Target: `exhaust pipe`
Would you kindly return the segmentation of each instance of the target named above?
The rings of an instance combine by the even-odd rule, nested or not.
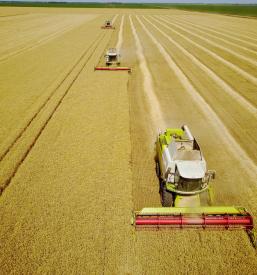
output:
[[[183,125],[181,128],[183,129],[188,137],[188,138],[190,141],[194,141],[194,138],[192,134],[187,125]]]

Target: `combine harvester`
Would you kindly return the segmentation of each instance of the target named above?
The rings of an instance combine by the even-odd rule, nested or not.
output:
[[[116,28],[112,25],[112,21],[110,20],[106,20],[103,26],[100,27],[103,29],[114,29]]]
[[[156,146],[157,153],[156,162],[156,172],[160,182],[160,191],[162,206],[161,208],[144,208],[140,211],[134,212],[132,223],[137,229],[144,228],[191,228],[214,229],[245,229],[255,248],[257,247],[257,238],[253,223],[253,218],[247,210],[243,207],[223,206],[210,206],[212,202],[212,195],[211,180],[215,178],[215,171],[208,171],[205,159],[198,144],[187,126],[182,126],[181,129],[172,129],[168,128],[164,133],[160,133],[157,139]]]
[[[106,66],[99,66],[95,67],[95,70],[106,71],[126,71],[131,72],[131,68],[127,67],[121,67],[120,64],[120,59],[121,57],[116,48],[109,48],[106,53],[105,56],[105,60]]]

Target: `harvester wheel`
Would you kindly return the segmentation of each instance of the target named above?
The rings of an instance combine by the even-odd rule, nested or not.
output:
[[[204,191],[206,192],[202,192],[200,195],[200,201],[202,206],[208,206],[212,205],[210,203],[210,199],[208,191]]]
[[[171,192],[167,191],[166,187],[162,187],[161,194],[161,202],[163,207],[172,207],[173,205],[173,194]]]
[[[212,204],[211,196],[209,190],[206,191],[201,193],[200,196],[200,201],[202,206],[211,206]]]
[[[159,179],[160,177],[160,166],[158,161],[156,161],[156,174]]]

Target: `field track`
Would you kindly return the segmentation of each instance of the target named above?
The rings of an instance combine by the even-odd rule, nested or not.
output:
[[[244,231],[135,231],[130,222],[132,210],[150,206],[160,206],[158,181],[155,174],[154,143],[158,131],[168,127],[179,127],[184,124],[188,124],[202,147],[209,169],[216,169],[217,175],[214,185],[216,205],[244,205],[257,220],[257,35],[257,20],[251,19],[168,10],[6,8],[0,7],[0,115],[0,266],[1,274],[62,274],[255,274],[257,268],[256,253]],[[108,47],[117,47],[122,55],[122,65],[132,67],[132,73],[94,71],[95,65],[103,63],[103,55]],[[113,18],[116,31],[100,29],[104,21]]]

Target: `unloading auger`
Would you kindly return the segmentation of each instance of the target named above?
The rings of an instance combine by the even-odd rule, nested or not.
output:
[[[242,229],[246,231],[254,247],[257,248],[257,235],[254,229],[253,217],[245,208],[232,206],[210,206],[212,203],[212,191],[211,182],[215,177],[215,171],[211,170],[207,170],[206,162],[202,154],[200,147],[191,133],[188,127],[185,125],[178,129],[174,129],[168,128],[164,133],[160,133],[157,138],[156,147],[157,154],[156,159],[156,172],[160,182],[160,191],[162,207],[158,208],[144,208],[140,211],[133,212],[132,224],[138,229],[150,228],[154,229],[171,228],[179,229],[184,228],[219,229],[227,230],[236,229]]]

